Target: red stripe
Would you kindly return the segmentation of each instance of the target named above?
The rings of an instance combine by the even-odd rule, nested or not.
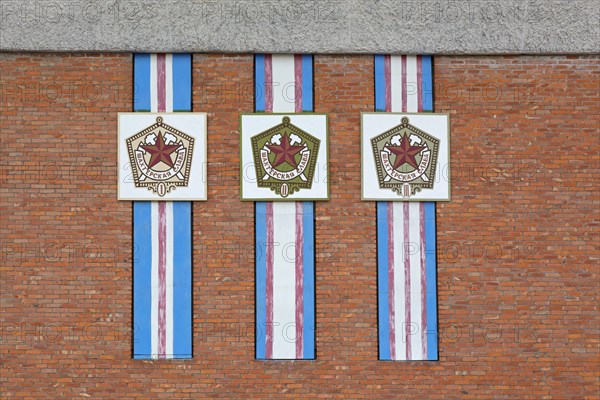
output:
[[[392,109],[391,83],[391,55],[384,55],[384,66],[385,88],[385,111],[390,113]]]
[[[266,250],[266,350],[265,348],[266,358],[273,358],[273,285],[274,277],[273,273],[274,253],[274,247],[273,204],[272,202],[266,202],[266,239],[267,243]]]
[[[265,62],[265,112],[273,112],[273,92],[272,69],[272,54],[266,54],[264,58]]]
[[[423,111],[422,102],[422,59],[420,55],[418,55],[417,58],[417,92],[418,108],[418,112],[422,112]]]
[[[165,202],[158,202],[158,358],[165,358],[166,354],[166,235],[166,206]]]
[[[166,54],[162,53],[158,53],[156,57],[157,57],[157,102],[158,112],[166,112]]]
[[[426,297],[426,258],[425,235],[425,214],[424,203],[420,201],[419,206],[420,234],[420,250],[421,284],[421,327],[422,351],[423,359],[427,359],[427,315],[426,304],[427,306]]]
[[[410,241],[409,234],[409,202],[403,202],[403,214],[404,231],[403,256],[404,262],[405,284],[405,315],[406,349],[406,360],[412,360],[411,351],[411,335],[412,331],[411,322],[411,317],[410,284],[410,255],[408,250]]]
[[[295,272],[296,284],[295,282],[296,300],[296,358],[303,358],[303,328],[304,324],[303,303],[303,245],[303,202],[296,202],[296,206],[295,253]]]
[[[389,315],[388,319],[389,327],[390,353],[390,357],[392,360],[396,359],[395,334],[395,319],[394,296],[394,227],[393,202],[387,202],[387,209],[388,238],[388,305]]]
[[[295,112],[302,112],[302,55],[294,55],[294,62],[295,84]]]
[[[407,110],[407,56],[402,54],[401,59],[401,70],[402,68],[401,74],[402,80],[401,78],[402,84],[402,112],[406,112]]]

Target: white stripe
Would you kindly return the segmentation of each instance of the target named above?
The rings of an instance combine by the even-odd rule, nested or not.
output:
[[[151,248],[152,252],[151,275],[151,354],[151,358],[157,358],[158,352],[158,202],[152,202],[151,205]]]
[[[166,211],[166,349],[165,349],[167,358],[173,358],[173,275],[173,271],[174,267],[173,262],[174,253],[173,248],[174,243],[173,218],[173,202],[166,202],[165,213]]]
[[[407,112],[418,112],[417,72],[417,57],[413,55],[414,56],[407,56]]]
[[[273,112],[295,112],[295,85],[294,62],[294,55],[284,54],[274,54],[272,57],[272,69],[273,91]]]
[[[411,353],[412,359],[417,360],[422,359],[422,342],[421,327],[422,329],[421,314],[422,307],[421,298],[421,266],[420,233],[420,202],[409,202],[409,238],[411,243],[410,252],[410,287],[411,309],[411,323],[412,327],[411,344]]]
[[[165,87],[166,94],[165,109],[166,112],[173,112],[173,59],[172,54],[166,54],[165,61],[165,78],[166,82]]]
[[[392,55],[390,58],[391,82],[391,112],[402,112],[402,63],[400,55]]]
[[[295,257],[295,248],[294,244],[295,238],[296,210],[295,202],[274,202],[273,207],[274,244],[273,303],[273,321],[274,325],[273,336],[273,358],[280,359],[296,359],[295,344]]]
[[[158,112],[158,102],[157,87],[158,83],[157,72],[157,54],[150,54],[150,94],[151,112]]]
[[[396,360],[402,360],[406,359],[406,339],[405,334],[406,328],[405,324],[406,320],[405,316],[405,293],[404,288],[405,284],[404,267],[404,260],[403,262],[405,248],[404,241],[403,206],[403,202],[393,202],[393,220],[394,260],[394,302],[395,324],[395,338]]]

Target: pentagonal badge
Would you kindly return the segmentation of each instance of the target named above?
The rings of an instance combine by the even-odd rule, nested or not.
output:
[[[447,116],[428,113],[409,115],[373,113],[363,116],[363,167],[363,199],[400,200],[449,200],[448,140]],[[376,178],[377,186],[368,181]],[[364,152],[371,153],[366,156]]]
[[[289,114],[285,115],[269,114],[247,114],[242,116],[242,198],[248,200],[266,199],[275,200],[286,200],[307,199],[318,200],[327,199],[328,193],[326,153],[326,138],[327,128],[325,115],[317,114]],[[249,175],[249,160],[252,164],[252,174]]]
[[[206,199],[205,164],[206,152],[205,139],[206,115],[199,113],[174,114],[123,113],[119,115],[120,168],[119,189],[119,199],[202,200]]]

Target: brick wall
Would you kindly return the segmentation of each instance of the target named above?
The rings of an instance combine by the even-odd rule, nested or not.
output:
[[[598,377],[598,282],[600,57],[434,57],[435,111],[451,113],[452,202],[437,204],[438,244],[439,362],[377,362],[377,324],[375,203],[360,201],[359,113],[374,110],[373,63],[372,56],[315,56],[315,111],[330,114],[331,201],[316,204],[316,250],[317,361],[254,361],[253,203],[239,202],[238,159],[238,112],[253,112],[253,57],[249,55],[194,55],[194,111],[208,111],[209,202],[194,204],[194,359],[186,361],[132,361],[131,356],[131,203],[116,201],[116,112],[132,110],[132,57],[128,54],[0,54],[1,98],[0,173],[1,295],[0,334],[2,398],[224,398],[477,399],[593,399],[599,396]]]

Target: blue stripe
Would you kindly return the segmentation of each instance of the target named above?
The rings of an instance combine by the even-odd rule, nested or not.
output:
[[[266,262],[266,204],[265,202],[255,202],[255,241],[256,247],[255,251],[256,287],[256,332],[255,336],[256,348],[256,359],[264,359],[266,353],[265,349],[266,345]]]
[[[133,111],[151,111],[150,98],[150,54],[134,54],[134,90]]]
[[[375,111],[386,111],[385,88],[385,68],[384,64],[385,60],[384,55],[375,55],[374,65],[375,71]]]
[[[382,202],[377,202],[377,247],[378,279],[379,339],[379,360],[390,360],[389,316],[388,301],[388,277],[387,273],[388,257],[388,234],[387,207],[392,203]]]
[[[151,357],[151,260],[152,256],[151,245],[151,202],[134,202],[133,253],[133,265],[134,269],[133,284],[133,337],[134,359],[145,359]]]
[[[191,202],[173,202],[173,253],[173,287],[173,354],[174,358],[192,358],[192,250],[191,246],[192,238],[191,213]]]
[[[425,214],[426,269],[426,296],[427,328],[427,360],[438,360],[437,335],[437,315],[436,262],[436,233],[435,206],[435,202],[424,202]]]
[[[311,112],[313,109],[313,55],[302,55],[302,110]]]
[[[422,75],[422,107],[423,111],[433,111],[433,88],[432,61],[432,57],[425,55],[421,57]]]
[[[172,82],[173,88],[173,111],[191,111],[192,105],[191,107],[192,102],[191,98],[192,94],[192,80],[191,54],[173,54],[172,57],[173,62],[172,66],[173,74]]]
[[[133,202],[133,229],[134,261],[133,265],[134,271],[133,283],[134,352],[134,359],[146,359],[151,358],[151,266],[152,262],[151,237],[151,202]],[[134,111],[150,111],[150,54],[134,54],[134,101],[133,107]]]
[[[304,345],[303,343],[304,350],[303,359],[315,359],[315,307],[314,298],[315,294],[314,279],[315,268],[314,263],[315,256],[314,237],[314,202],[303,202],[303,231],[304,235],[303,239],[304,269],[303,293],[304,305],[304,327],[303,331]]]
[[[265,111],[265,58],[263,54],[257,54],[255,57],[255,111],[260,112]]]

